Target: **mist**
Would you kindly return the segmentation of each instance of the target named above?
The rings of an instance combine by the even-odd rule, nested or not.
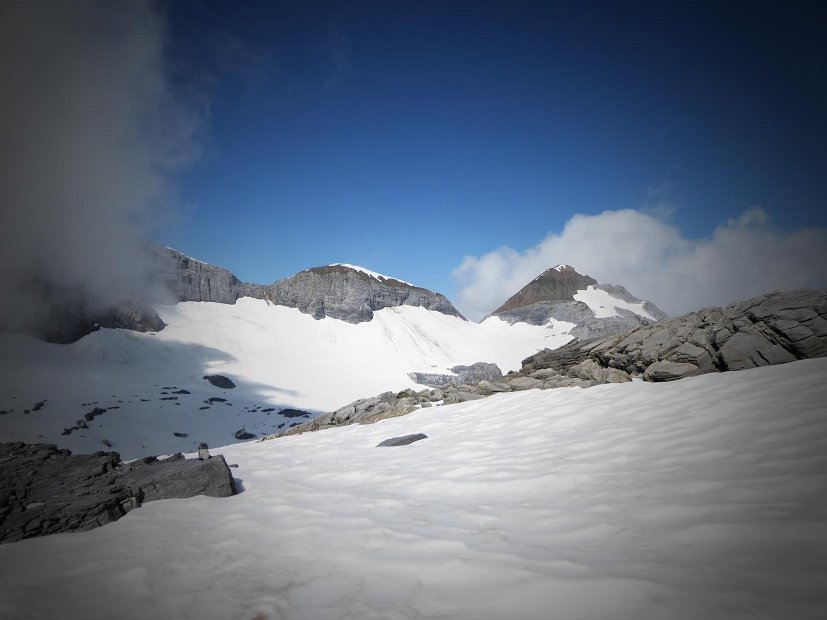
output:
[[[6,288],[0,302],[0,329],[24,329],[45,320],[54,308],[72,304],[93,311],[126,301],[156,301],[162,293],[149,280],[149,259],[143,241],[154,227],[166,219],[175,198],[172,182],[176,173],[199,157],[200,114],[176,95],[164,57],[165,22],[150,1],[111,1],[33,2],[5,0],[0,6],[0,199],[0,273]]]

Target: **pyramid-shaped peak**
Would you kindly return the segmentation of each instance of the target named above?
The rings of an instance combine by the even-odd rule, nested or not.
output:
[[[491,314],[497,314],[539,302],[566,301],[573,301],[576,293],[581,290],[585,290],[589,285],[596,285],[597,281],[592,277],[578,273],[572,266],[565,264],[560,264],[546,270],[535,278]]]

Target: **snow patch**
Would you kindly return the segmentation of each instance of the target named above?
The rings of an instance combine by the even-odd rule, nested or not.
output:
[[[643,309],[644,302],[636,303],[631,303],[615,297],[606,291],[597,288],[593,285],[589,285],[586,290],[580,290],[573,296],[576,301],[580,301],[586,304],[594,313],[596,318],[605,318],[615,316],[620,316],[616,309],[624,309],[632,312],[637,315],[655,322],[657,319]]]

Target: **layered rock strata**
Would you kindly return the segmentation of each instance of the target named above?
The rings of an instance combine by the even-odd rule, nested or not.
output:
[[[265,286],[242,282],[229,270],[202,262],[170,248],[152,246],[151,251],[155,260],[157,277],[178,302],[185,301],[210,302],[234,304],[236,300],[242,297],[264,298]]]
[[[73,456],[69,450],[61,450],[50,444],[26,444],[18,443],[0,443],[0,543],[67,531],[88,530],[116,520],[148,501],[204,495],[215,497],[227,497],[235,494],[233,480],[224,458],[218,455],[206,460],[185,459],[180,454],[164,460],[151,457],[125,464],[115,451]]]
[[[572,366],[589,359],[605,368],[612,368],[653,381],[670,380],[702,373],[744,369],[827,355],[827,290],[769,293],[725,308],[709,308],[637,329],[629,333],[583,342],[572,342],[559,349],[543,351],[523,361],[523,370],[552,367],[567,373]]]

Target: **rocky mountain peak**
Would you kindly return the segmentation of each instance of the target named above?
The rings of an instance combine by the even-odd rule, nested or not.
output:
[[[526,285],[492,313],[496,315],[507,311],[525,307],[532,304],[540,302],[574,301],[574,295],[580,290],[585,290],[590,285],[596,285],[597,281],[592,277],[578,273],[574,268],[569,265],[562,264],[548,269]]]
[[[318,319],[329,317],[355,323],[370,321],[375,310],[404,305],[418,306],[448,315],[464,318],[448,299],[440,294],[404,281],[377,273],[362,267],[346,264],[333,264],[307,269],[292,276],[276,282],[266,288],[265,299],[275,304],[293,307]]]
[[[599,337],[626,331],[664,319],[668,316],[649,301],[638,299],[620,285],[600,284],[591,276],[580,274],[571,265],[559,264],[544,271],[511,297],[491,315],[511,323],[524,322],[535,325],[544,325],[553,320],[575,324],[570,333],[580,339]]]

